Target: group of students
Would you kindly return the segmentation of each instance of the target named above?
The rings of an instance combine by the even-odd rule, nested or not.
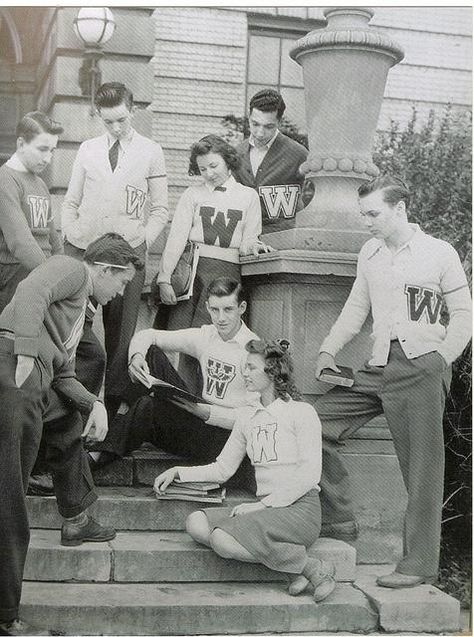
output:
[[[184,191],[174,215],[157,278],[161,301],[173,308],[168,317],[168,329],[147,329],[134,334],[144,278],[144,258],[168,221],[166,170],[160,146],[132,130],[133,97],[123,84],[111,83],[100,86],[95,103],[107,133],[80,145],[62,212],[63,249],[53,222],[49,194],[38,174],[48,165],[62,129],[41,113],[29,113],[18,125],[17,153],[0,169],[0,395],[3,416],[0,431],[0,559],[5,571],[0,583],[0,631],[9,635],[40,634],[19,619],[21,584],[29,537],[25,494],[41,441],[45,442],[45,460],[51,469],[59,511],[64,519],[60,542],[70,545],[113,539],[115,531],[97,524],[86,511],[95,498],[91,469],[149,443],[200,464],[194,467],[175,467],[157,477],[155,487],[164,491],[173,479],[226,482],[235,472],[236,480],[258,496],[255,502],[194,512],[186,521],[190,536],[227,558],[259,563],[291,575],[290,594],[298,594],[311,585],[316,602],[326,598],[335,588],[333,564],[310,557],[307,550],[321,534],[353,540],[358,531],[351,505],[349,477],[336,450],[344,439],[378,413],[386,414],[408,494],[403,555],[394,572],[377,579],[379,585],[398,588],[434,580],[438,567],[443,479],[442,416],[452,363],[470,338],[470,293],[456,250],[407,221],[410,193],[401,180],[385,175],[359,187],[360,208],[372,238],[361,248],[355,284],[341,314],[320,348],[316,376],[326,367],[337,369],[334,356],[361,328],[370,312],[374,321],[372,355],[350,389],[336,388],[317,399],[314,407],[301,400],[293,382],[293,366],[286,342],[265,342],[242,322],[247,306],[239,271],[239,256],[269,250],[259,235],[291,225],[301,205],[302,176],[298,171],[307,151],[277,130],[285,105],[276,91],[262,90],[249,103],[250,138],[234,148],[215,135],[207,135],[191,147],[189,171],[203,180]],[[169,353],[180,353],[198,362],[203,402],[165,401],[150,388],[150,375],[189,389],[185,373],[170,364]],[[200,257],[191,299],[177,303],[170,277],[188,241],[199,245]],[[92,331],[92,318],[99,303],[103,308],[107,359]],[[106,360],[105,408],[98,396]],[[443,300],[451,317],[446,328],[440,320]],[[84,438],[94,443],[89,461],[83,446]]]

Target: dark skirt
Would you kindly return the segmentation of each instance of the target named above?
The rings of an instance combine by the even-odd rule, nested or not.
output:
[[[265,509],[247,514],[230,517],[231,508],[213,508],[203,509],[212,530],[219,528],[231,535],[235,540],[249,551],[254,558],[272,570],[289,573],[301,573],[306,563],[307,557],[307,549],[316,541],[319,536],[321,525],[321,514],[319,498],[319,492],[315,488],[287,507],[275,508],[269,507]]]
[[[184,301],[180,301],[174,306],[170,307],[168,322],[168,330],[186,329],[193,327],[200,327],[211,322],[209,314],[206,308],[206,291],[209,284],[215,279],[219,277],[228,277],[240,281],[240,264],[220,260],[207,257],[200,257],[193,286],[192,298]]]

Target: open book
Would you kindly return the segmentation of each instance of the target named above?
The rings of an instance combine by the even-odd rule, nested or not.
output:
[[[157,499],[166,500],[179,500],[212,503],[222,503],[226,494],[226,489],[217,483],[183,482],[175,479],[164,492],[154,489],[155,495]]]
[[[354,377],[352,369],[344,366],[338,365],[340,371],[337,372],[329,368],[324,368],[321,373],[319,380],[328,383],[341,386],[351,387],[354,383]]]
[[[200,396],[195,395],[181,388],[175,386],[162,380],[149,375],[147,377],[150,388],[153,388],[155,394],[166,400],[172,400],[179,398],[195,403],[203,403],[212,404],[207,400]]]

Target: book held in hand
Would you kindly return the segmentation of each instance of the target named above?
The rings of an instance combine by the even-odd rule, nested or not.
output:
[[[197,396],[185,390],[150,375],[148,375],[147,378],[150,388],[153,388],[155,394],[159,395],[159,397],[168,400],[181,399],[196,403],[205,403],[210,404],[208,400],[200,396]]]
[[[344,366],[338,365],[340,371],[337,372],[329,368],[324,368],[321,373],[319,380],[328,383],[341,386],[350,387],[354,384],[354,377],[352,369]]]
[[[222,503],[226,494],[226,489],[217,483],[182,482],[178,480],[174,480],[165,491],[160,491],[154,488],[154,492],[157,499],[164,500],[177,500],[192,501],[210,503]]]

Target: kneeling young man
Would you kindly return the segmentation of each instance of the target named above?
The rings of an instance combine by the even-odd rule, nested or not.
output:
[[[384,413],[391,433],[408,495],[408,505],[405,518],[404,553],[393,573],[377,578],[378,585],[394,588],[409,587],[434,580],[438,572],[444,473],[443,412],[451,378],[450,364],[462,353],[471,335],[471,301],[467,280],[458,255],[449,243],[425,234],[416,224],[409,223],[407,217],[411,194],[401,180],[383,175],[359,187],[360,210],[372,236],[359,253],[356,279],[342,312],[321,347],[316,370],[317,378],[325,367],[337,370],[334,357],[361,329],[370,311],[373,319],[373,346],[371,358],[355,375],[354,385],[349,389],[336,387],[317,400],[315,405],[323,426],[323,471],[321,483],[321,503],[324,535],[346,537],[357,532],[355,521],[348,495],[350,490],[349,477],[337,450],[339,443],[375,416]],[[446,328],[440,315],[444,302],[449,313],[449,323]]]
[[[0,579],[0,633],[10,635],[48,634],[37,631],[20,620],[18,615],[24,566],[29,542],[29,527],[25,493],[29,476],[36,458],[42,434],[47,445],[46,457],[52,471],[59,512],[65,518],[61,532],[61,544],[78,545],[85,541],[108,541],[116,535],[113,529],[101,527],[84,511],[97,499],[86,455],[83,450],[82,438],[87,436],[94,440],[103,440],[107,431],[107,415],[104,405],[80,384],[75,375],[75,352],[82,332],[88,299],[92,294],[101,305],[122,293],[127,283],[143,265],[127,242],[119,235],[111,233],[99,238],[89,246],[84,255],[84,262],[62,255],[52,256],[36,268],[19,284],[12,300],[0,315],[0,403],[2,407],[2,423],[0,429],[0,558],[2,573]],[[88,415],[84,432],[80,412]]]
[[[93,455],[99,463],[135,450],[144,442],[150,442],[161,449],[200,462],[210,462],[222,449],[234,424],[236,408],[244,406],[258,397],[247,391],[243,375],[246,356],[245,344],[258,337],[240,319],[247,308],[241,283],[223,276],[212,281],[208,288],[206,306],[212,321],[212,325],[173,331],[149,329],[138,332],[133,338],[129,350],[129,373],[132,380],[123,397],[130,408],[126,413],[118,414],[111,424],[110,430],[104,442],[96,445],[95,449],[104,453]],[[180,352],[191,356],[199,361],[203,378],[202,397],[208,402],[196,403],[182,400],[171,402],[149,395],[148,374],[186,390],[185,384],[167,358],[166,353]],[[125,412],[123,403],[119,412]]]

